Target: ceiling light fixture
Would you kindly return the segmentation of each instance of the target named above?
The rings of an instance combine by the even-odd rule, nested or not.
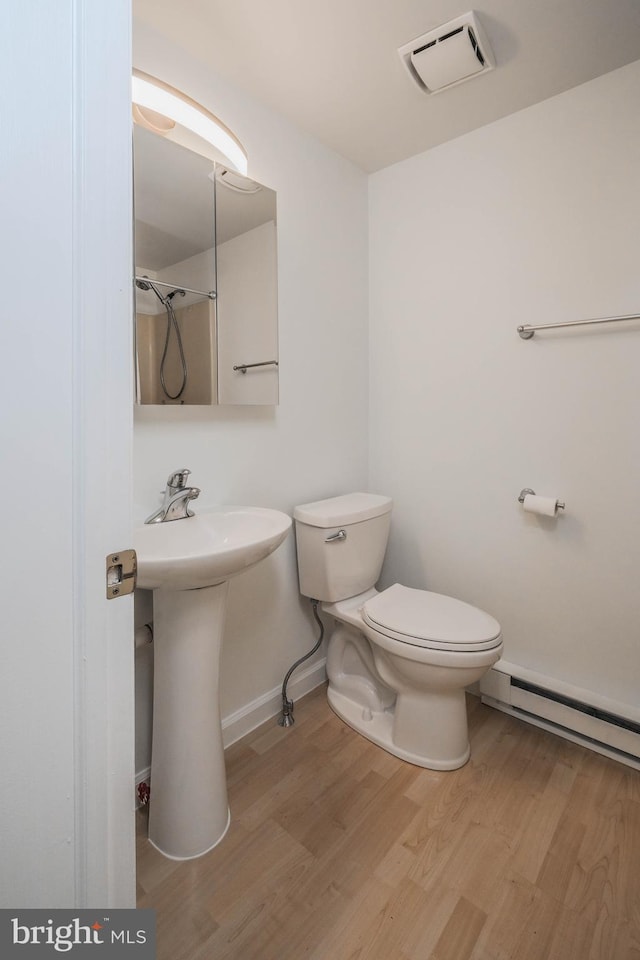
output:
[[[239,141],[221,121],[198,103],[167,84],[135,69],[132,79],[132,100],[134,107],[134,119],[144,124],[148,117],[145,111],[151,111],[164,117],[173,122],[168,124],[166,131],[158,129],[157,122],[152,128],[172,139],[180,140],[179,132],[175,124],[211,145],[235,170],[246,176],[247,170],[247,155]]]

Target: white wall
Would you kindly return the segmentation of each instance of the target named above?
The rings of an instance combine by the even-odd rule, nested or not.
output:
[[[167,476],[176,466],[192,469],[192,482],[203,489],[198,508],[210,503],[246,503],[274,507],[290,513],[296,504],[367,485],[367,176],[292,127],[281,118],[213,77],[208,69],[142,24],[134,24],[134,65],[184,91],[220,117],[240,137],[249,154],[249,175],[278,192],[279,403],[279,407],[138,408],[135,425],[135,494],[139,521],[155,507]],[[313,645],[316,635],[307,602],[298,597],[293,535],[276,554],[253,571],[232,582],[221,676],[222,717],[227,717],[279,685],[290,663]]]
[[[385,586],[395,581],[457,595],[487,609],[503,623],[506,659],[626,704],[636,704],[640,668],[638,571],[640,567],[640,392],[640,325],[540,334],[526,343],[517,336],[515,326],[632,313],[640,309],[638,250],[640,143],[640,63],[636,63],[370,177],[371,433],[370,488],[396,499],[391,545],[383,573]],[[566,513],[556,521],[525,515],[516,500],[523,486],[566,500]]]

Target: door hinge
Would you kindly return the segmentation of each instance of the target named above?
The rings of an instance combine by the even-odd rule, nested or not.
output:
[[[131,549],[107,555],[106,560],[106,594],[108,600],[131,594],[136,587],[137,569],[137,558],[135,550]]]

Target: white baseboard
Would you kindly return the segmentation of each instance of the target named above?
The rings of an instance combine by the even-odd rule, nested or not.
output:
[[[226,749],[264,722],[279,714],[282,708],[282,687],[278,686],[223,719],[222,724],[223,744]],[[326,681],[326,659],[324,658],[294,674],[288,685],[287,694],[289,699],[295,701]]]

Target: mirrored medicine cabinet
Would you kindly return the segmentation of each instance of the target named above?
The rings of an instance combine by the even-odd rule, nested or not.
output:
[[[134,198],[136,391],[138,403],[162,405],[278,404],[278,361],[276,192],[187,147],[136,123],[134,127]]]

